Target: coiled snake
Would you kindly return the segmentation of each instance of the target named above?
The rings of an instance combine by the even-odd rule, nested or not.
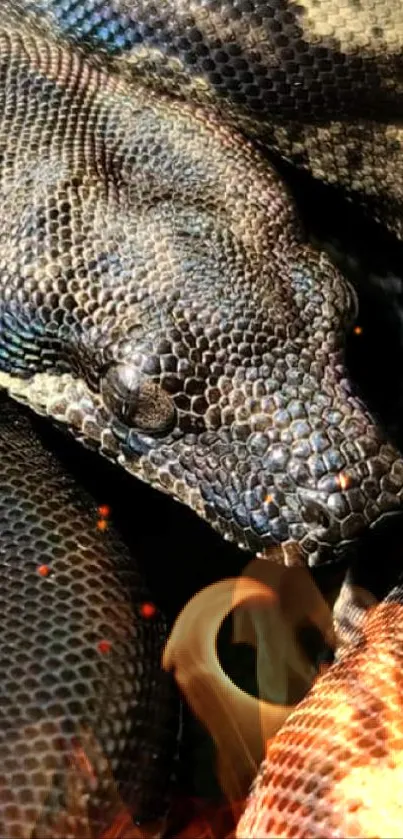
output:
[[[399,1],[297,0],[166,0],[157,4],[143,0],[1,0],[0,11],[0,383],[11,396],[52,419],[132,473],[189,505],[225,536],[252,550],[297,542],[309,566],[332,561],[368,529],[402,508],[403,461],[350,388],[343,358],[344,336],[355,315],[355,294],[328,258],[308,245],[288,189],[265,155],[269,152],[335,186],[398,238],[402,238],[403,163],[401,127],[403,12]]]

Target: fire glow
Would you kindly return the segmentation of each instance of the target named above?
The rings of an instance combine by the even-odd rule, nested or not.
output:
[[[294,628],[304,616],[317,626],[325,637],[333,641],[331,615],[328,607],[305,568],[286,568],[278,563],[264,559],[252,561],[245,570],[244,576],[219,582],[198,593],[187,605],[176,621],[164,652],[163,667],[174,672],[178,684],[192,710],[211,734],[216,747],[218,778],[228,801],[240,801],[245,796],[263,758],[266,741],[274,736],[294,708],[287,704],[288,666],[293,670],[308,689],[315,675],[313,667],[309,664],[295,643]],[[259,698],[254,698],[237,687],[223,671],[217,656],[217,636],[224,618],[238,607],[244,607],[234,613],[234,643],[252,643],[257,649],[257,678]],[[274,694],[275,702],[260,699]]]
[[[257,774],[265,745],[266,768],[251,795],[235,831],[236,839],[261,839],[270,837],[323,836],[332,839],[341,836],[369,839],[401,836],[403,813],[401,790],[403,783],[403,756],[402,671],[403,628],[391,635],[391,627],[403,627],[402,605],[396,603],[368,605],[363,617],[363,641],[343,653],[342,662],[321,668],[315,676],[292,644],[292,630],[304,613],[332,647],[336,646],[331,613],[305,568],[284,569],[266,559],[252,561],[241,578],[224,580],[198,593],[187,605],[176,622],[163,654],[163,668],[173,670],[178,684],[192,710],[211,734],[216,750],[218,779],[229,803],[237,806]],[[217,657],[216,638],[223,619],[234,609],[234,640],[256,644],[259,699],[242,692],[223,671]],[[307,680],[307,697],[295,706],[286,704],[285,659]],[[195,815],[186,829],[178,834],[179,839],[233,837],[233,832],[218,834],[212,821],[203,824]],[[280,782],[283,763],[290,758],[294,793]],[[271,692],[276,694],[276,704],[261,699]],[[280,643],[282,662],[276,648]],[[250,612],[252,602],[257,612]]]

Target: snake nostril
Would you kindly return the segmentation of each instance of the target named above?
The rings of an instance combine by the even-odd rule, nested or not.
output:
[[[161,387],[150,380],[135,367],[129,364],[123,363],[111,365],[101,381],[101,394],[108,409],[124,423],[129,426],[151,434],[163,434],[171,430],[175,423],[176,417],[175,406],[171,397]]]

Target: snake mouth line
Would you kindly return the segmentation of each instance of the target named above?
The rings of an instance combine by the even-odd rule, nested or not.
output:
[[[220,460],[223,449],[232,458],[237,456],[230,441],[208,433],[181,438],[179,430],[175,429],[161,439],[125,425],[105,407],[101,395],[91,391],[83,380],[68,374],[38,373],[28,379],[21,379],[0,371],[0,385],[15,399],[41,415],[50,418],[88,447],[98,449],[103,455],[140,479],[188,506],[205,519],[228,541],[234,542],[242,550],[257,552],[283,544],[285,564],[325,565],[343,558],[353,552],[367,530],[375,531],[387,526],[391,520],[402,516],[399,491],[389,501],[396,509],[376,510],[373,521],[363,510],[353,515],[346,506],[350,489],[342,484],[335,489],[351,518],[355,518],[353,532],[347,535],[343,516],[334,513],[325,491],[300,487],[295,482],[288,494],[275,491],[261,502],[257,494],[254,508],[247,508],[247,484],[237,490],[229,471],[215,491],[215,472],[222,472]],[[393,457],[389,451],[385,455],[385,470],[393,466]],[[301,549],[297,559],[290,546],[297,543]],[[263,468],[251,461],[250,471]]]

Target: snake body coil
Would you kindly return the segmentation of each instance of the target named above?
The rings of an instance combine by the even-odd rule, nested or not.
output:
[[[2,396],[0,404],[0,457],[2,476],[0,491],[1,629],[2,718],[0,736],[0,826],[2,835],[16,839],[27,837],[99,836],[126,806],[136,821],[154,821],[163,816],[167,804],[178,730],[178,706],[159,663],[166,634],[166,623],[157,610],[152,617],[143,616],[143,606],[151,600],[135,561],[111,526],[103,532],[97,526],[99,515],[96,502],[58,462],[29,418]]]

